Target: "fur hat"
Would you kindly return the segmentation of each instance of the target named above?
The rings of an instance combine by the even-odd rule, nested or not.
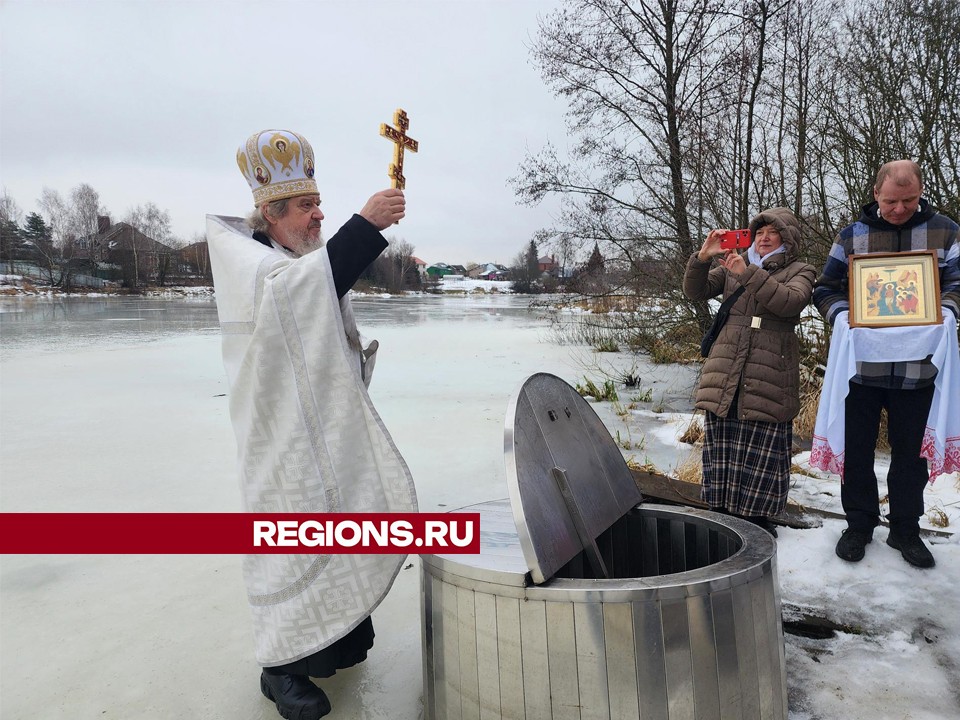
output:
[[[237,162],[253,193],[254,203],[257,207],[266,202],[308,194],[319,194],[314,177],[315,167],[312,147],[303,136],[291,131],[271,129],[255,133],[237,150]]]

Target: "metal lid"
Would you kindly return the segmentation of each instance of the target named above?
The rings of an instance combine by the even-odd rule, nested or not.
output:
[[[591,562],[601,562],[594,540],[643,498],[617,445],[591,406],[568,384],[556,376],[540,372],[528,378],[512,398],[506,414],[504,446],[508,489],[521,546],[534,583],[540,584],[548,580],[569,561],[584,550]]]

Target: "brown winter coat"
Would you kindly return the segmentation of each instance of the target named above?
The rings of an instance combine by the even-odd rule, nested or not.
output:
[[[683,283],[684,294],[692,300],[704,300],[722,293],[724,299],[742,285],[746,288],[730,310],[730,318],[721,331],[704,364],[696,396],[696,407],[723,417],[727,416],[738,387],[740,391],[738,419],[755,421],[784,422],[792,419],[799,413],[799,347],[794,328],[809,301],[816,276],[814,266],[796,260],[795,253],[800,237],[799,223],[787,208],[773,208],[762,212],[751,221],[750,228],[753,232],[765,225],[773,225],[780,233],[786,252],[771,257],[762,268],[748,263],[746,270],[737,278],[721,267],[711,268],[712,262],[701,262],[695,253],[688,261]],[[760,317],[760,329],[751,328],[752,316]]]

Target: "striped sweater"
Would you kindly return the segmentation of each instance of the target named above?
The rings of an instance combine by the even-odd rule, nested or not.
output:
[[[859,220],[841,230],[831,249],[823,271],[814,288],[813,301],[818,311],[832,326],[839,312],[849,310],[848,279],[848,257],[853,254],[934,250],[938,259],[942,305],[960,319],[960,240],[958,236],[958,225],[948,218],[935,212],[924,199],[912,218],[899,227],[879,218],[877,202],[863,207]],[[851,381],[864,385],[897,389],[916,389],[932,384],[937,371],[928,358],[902,363],[857,363],[857,373]]]

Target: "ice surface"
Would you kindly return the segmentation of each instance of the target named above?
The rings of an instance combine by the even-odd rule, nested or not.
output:
[[[0,361],[0,511],[226,512],[240,509],[215,309],[209,300],[2,298],[0,304],[3,350]],[[238,556],[61,556],[5,556],[0,559],[0,716],[13,720],[97,718],[198,718],[242,720],[279,717],[260,693]],[[572,383],[600,379],[595,365],[632,364],[630,358],[552,343],[549,320],[517,296],[356,298],[361,329],[382,344],[370,394],[412,470],[423,510],[448,509],[504,496],[503,426],[507,400],[528,374],[546,370]],[[938,565],[930,571],[914,570],[883,542],[887,531],[879,529],[863,563],[845,564],[832,551],[844,523],[829,519],[817,530],[780,529],[777,560],[784,604],[822,611],[863,633],[842,633],[827,641],[786,636],[791,718],[924,719],[960,717],[960,545],[955,534],[931,545]],[[368,661],[321,683],[333,702],[335,718],[415,718],[421,716],[419,561],[412,555],[387,599],[375,613],[377,641]],[[666,468],[693,450],[676,440],[689,420],[696,367],[641,365],[636,369],[652,400],[626,408],[639,390],[620,387],[621,402],[593,404],[612,432],[633,443],[626,455]],[[839,482],[796,474],[792,496],[806,505],[839,510]],[[960,494],[955,477],[941,477],[928,493],[928,505],[942,507],[955,527],[960,521]]]

